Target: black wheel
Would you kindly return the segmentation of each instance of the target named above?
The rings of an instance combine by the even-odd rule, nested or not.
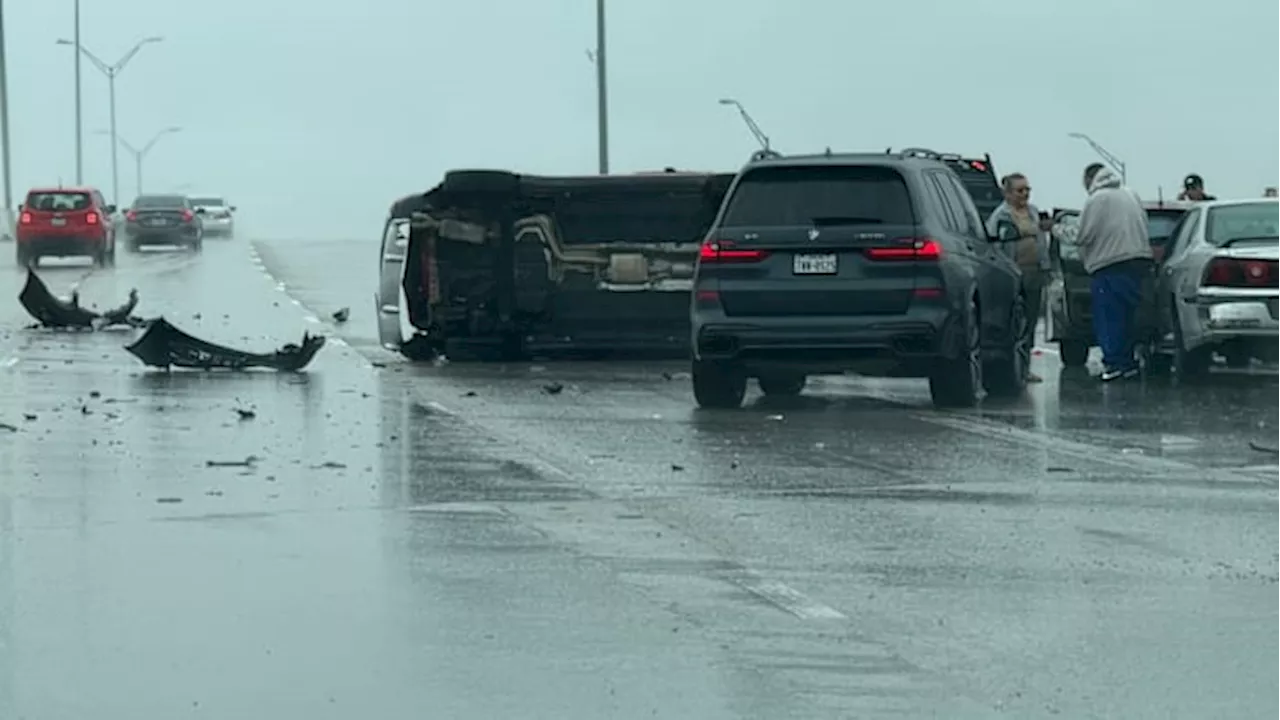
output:
[[[399,352],[407,359],[414,362],[432,362],[441,354],[438,344],[427,337],[422,335],[416,335],[400,345]]]
[[[203,238],[198,236],[195,240],[190,243],[190,248],[192,251],[197,253],[202,252],[203,246]]]
[[[997,397],[1017,397],[1024,392],[1028,381],[1031,356],[1031,340],[1027,332],[1026,299],[1020,296],[1015,302],[1011,310],[1009,329],[1011,336],[1006,342],[1001,356],[989,362],[984,369],[983,378],[987,393]]]
[[[98,267],[104,267],[108,264],[106,248],[105,245],[94,252],[92,257],[94,265]]]
[[[444,178],[441,188],[448,193],[500,195],[515,194],[519,188],[519,176],[508,171],[496,170],[455,170],[447,173]]]
[[[930,392],[935,407],[971,407],[977,404],[983,384],[983,366],[981,346],[981,322],[977,298],[971,298],[968,310],[960,319],[962,326],[960,335],[961,347],[957,348],[954,357],[943,357],[939,359],[929,377]]]
[[[1159,352],[1156,348],[1152,347],[1147,351],[1143,365],[1143,369],[1146,374],[1150,376],[1160,377],[1169,375],[1173,369],[1174,359],[1170,354]]]
[[[712,361],[694,360],[692,364],[692,382],[695,399],[698,405],[703,408],[730,409],[740,407],[745,396],[747,381],[746,373],[740,368],[731,363]]]
[[[1207,375],[1212,361],[1212,347],[1203,346],[1190,350],[1186,349],[1182,328],[1176,305],[1176,299],[1170,298],[1173,305],[1174,350],[1173,365],[1176,374],[1180,380],[1193,382]]]
[[[1059,342],[1059,353],[1062,362],[1065,367],[1081,367],[1085,365],[1087,360],[1090,347],[1088,342],[1080,340],[1063,340]]]
[[[761,390],[766,396],[796,396],[802,392],[806,384],[807,378],[804,374],[789,372],[774,372],[762,375],[758,379],[758,383]]]

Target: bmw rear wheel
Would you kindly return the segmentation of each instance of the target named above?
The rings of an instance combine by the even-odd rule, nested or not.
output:
[[[700,407],[718,409],[731,409],[740,407],[745,396],[747,380],[746,372],[734,363],[722,361],[694,360],[692,366],[692,381],[695,400]]]
[[[1031,340],[1028,334],[1025,300],[1021,295],[1013,304],[1008,331],[1010,336],[1000,357],[990,362],[984,370],[985,389],[993,396],[1004,397],[1017,397],[1023,393],[1027,385],[1031,353]]]
[[[954,357],[943,357],[939,359],[929,377],[930,394],[935,407],[972,407],[977,404],[983,385],[983,370],[981,332],[979,308],[976,298],[971,298],[968,310],[959,320],[962,324],[961,347],[957,348]]]

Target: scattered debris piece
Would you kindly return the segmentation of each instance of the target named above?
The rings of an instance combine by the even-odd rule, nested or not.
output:
[[[467,397],[475,397],[477,396],[477,392],[473,391],[468,391],[462,396]]]
[[[160,497],[155,499],[157,503],[168,504],[172,504],[179,503],[183,502],[182,498],[178,497]]]
[[[662,374],[663,379],[669,381],[674,380],[674,374],[668,371],[664,371]]]
[[[337,323],[344,323],[349,319],[350,309],[346,307],[344,307],[332,313],[332,319]]]
[[[552,395],[556,395],[560,393],[564,390],[563,384],[556,382],[544,384],[542,389],[546,393]]]
[[[93,413],[86,405],[82,405],[80,410],[83,415],[88,415]]]
[[[210,490],[205,493],[206,496],[216,497],[220,497],[224,495],[223,491],[219,490]]]
[[[671,466],[671,470],[674,472],[680,472],[685,470],[684,466],[677,464],[672,463]]]
[[[194,313],[192,317],[195,320],[201,320],[202,318],[202,314],[200,313]]]
[[[31,413],[24,414],[24,419],[29,422],[32,421],[36,421],[38,418],[37,414]]]
[[[345,464],[332,461],[325,461],[327,462],[312,466],[312,469],[344,469],[348,467]]]
[[[1050,473],[1067,473],[1074,472],[1073,468],[1061,466],[1051,466],[1046,468],[1046,471]]]
[[[101,392],[94,390],[89,393],[89,397],[94,398],[100,398],[101,396]]]
[[[136,327],[146,325],[148,321],[130,315],[139,303],[136,289],[131,290],[127,302],[118,308],[102,313],[81,307],[78,291],[73,291],[70,298],[65,300],[56,297],[34,271],[28,268],[27,280],[19,295],[19,301],[31,316],[37,320],[36,328],[96,330],[115,325],[130,325]]]
[[[325,337],[304,333],[301,344],[286,344],[272,353],[251,353],[222,346],[193,337],[174,326],[161,317],[151,321],[145,333],[125,349],[146,365],[167,370],[172,367],[209,370],[216,369],[241,370],[252,368],[267,368],[287,372],[297,372],[306,367],[325,344]]]
[[[1256,442],[1251,441],[1248,446],[1255,451],[1276,454],[1280,454],[1280,448],[1267,446]]]
[[[770,415],[766,416],[766,419],[772,421],[782,421],[784,418],[784,416],[780,414]]]
[[[384,362],[376,361],[370,361],[370,365],[375,368],[384,368],[388,365]]]
[[[244,460],[224,461],[210,460],[206,461],[206,467],[252,467],[260,458],[253,455],[249,455]]]
[[[18,432],[18,428],[16,426],[6,423],[0,423],[0,430],[11,432]]]
[[[241,420],[251,420],[256,418],[256,413],[254,410],[238,408],[235,410]]]

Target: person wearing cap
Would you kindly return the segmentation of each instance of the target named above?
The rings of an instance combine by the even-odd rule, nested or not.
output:
[[[1004,200],[991,214],[986,222],[987,232],[992,235],[1001,220],[1011,223],[1019,230],[1020,238],[1017,242],[1001,244],[998,248],[1016,262],[1020,270],[1023,290],[1027,298],[1026,312],[1028,321],[1025,331],[1028,346],[1033,347],[1037,325],[1042,313],[1044,288],[1051,266],[1049,255],[1049,232],[1053,221],[1044,216],[1030,201],[1031,188],[1025,174],[1015,172],[1001,178]],[[1029,371],[1028,381],[1034,383],[1042,382],[1042,378]]]
[[[1183,183],[1184,191],[1178,195],[1178,200],[1196,202],[1217,200],[1216,197],[1206,194],[1204,190],[1204,182],[1202,177],[1197,174],[1193,173],[1186,176]]]
[[[1142,299],[1144,279],[1152,273],[1153,257],[1149,240],[1147,215],[1136,192],[1123,185],[1118,175],[1099,162],[1087,166],[1082,177],[1088,196],[1081,212],[1076,241],[1081,259],[1091,279],[1092,314],[1097,343],[1102,350],[1104,369],[1100,379],[1108,381],[1137,376],[1140,370],[1135,355],[1138,310]]]

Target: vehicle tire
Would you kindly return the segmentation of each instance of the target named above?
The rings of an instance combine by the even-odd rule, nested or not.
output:
[[[805,374],[789,372],[775,372],[758,377],[758,383],[761,390],[766,396],[796,396],[802,393],[807,381]]]
[[[1006,343],[1001,356],[987,363],[983,373],[985,388],[991,396],[1011,398],[1020,396],[1025,390],[1028,381],[1031,358],[1031,340],[1026,333],[1027,320],[1025,298],[1020,296],[1014,303],[1010,311],[1009,330],[1011,336]]]
[[[732,409],[740,407],[745,396],[747,381],[747,377],[743,369],[730,362],[694,360],[691,369],[693,390],[696,402],[700,407],[715,409]]]
[[[92,257],[93,265],[97,267],[105,267],[107,263],[105,246],[94,251]]]
[[[1176,374],[1180,381],[1194,382],[1207,375],[1212,361],[1212,347],[1203,346],[1190,350],[1185,349],[1184,338],[1179,315],[1176,306],[1176,297],[1169,300],[1173,305],[1172,315],[1174,332],[1174,349],[1173,366]]]
[[[500,170],[455,170],[446,173],[441,188],[448,193],[499,195],[510,195],[518,192],[520,179],[516,173]]]
[[[963,345],[953,358],[940,357],[929,377],[930,394],[935,407],[972,407],[977,404],[983,385],[983,371],[980,310],[976,298],[971,298],[967,312],[959,319],[962,324],[961,341]]]
[[[199,237],[190,243],[190,249],[194,252],[198,253],[202,252],[203,246],[203,237]]]
[[[1144,372],[1149,376],[1158,377],[1168,376],[1173,370],[1174,358],[1170,355],[1159,351],[1153,347],[1147,351],[1143,368]]]
[[[1090,348],[1090,343],[1080,340],[1063,340],[1059,342],[1059,353],[1062,364],[1066,367],[1081,367],[1085,365],[1087,361]]]
[[[116,246],[114,242],[113,242],[107,251],[106,256],[107,264],[110,266],[114,266],[116,262]]]
[[[407,359],[413,362],[432,362],[441,354],[438,345],[429,338],[423,335],[416,335],[400,345],[399,352]]]

